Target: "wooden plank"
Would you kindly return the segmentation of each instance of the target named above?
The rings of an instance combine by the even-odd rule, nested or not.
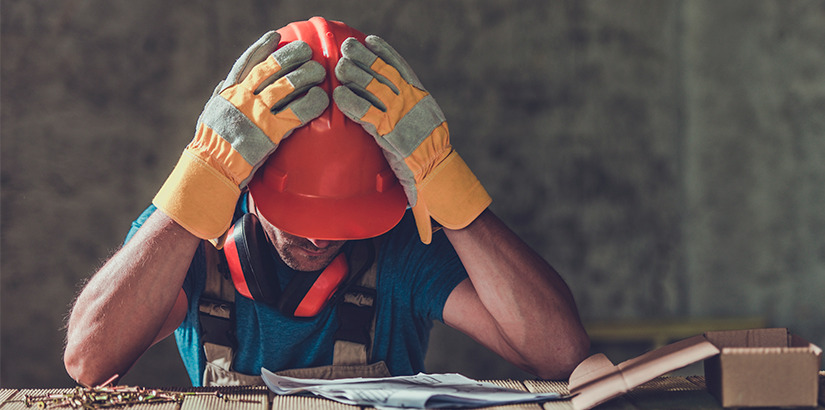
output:
[[[562,395],[567,395],[569,392],[566,381],[544,380],[525,380],[523,383],[527,391],[535,393],[558,393]],[[542,406],[544,410],[573,410],[572,403],[568,400],[561,400],[559,401],[544,402]]]
[[[528,392],[528,391],[523,382],[518,380],[510,379],[506,379],[502,380],[481,380],[481,382],[489,383],[497,385],[497,386],[512,389]]]
[[[682,409],[686,408],[697,409],[720,409],[721,407],[714,397],[696,384],[683,377],[659,377],[632,390],[625,395],[626,399],[639,409]]]
[[[506,379],[502,380],[481,380],[484,382],[494,384],[500,387],[508,388],[528,392],[528,390],[522,381],[511,379]],[[519,409],[528,410],[541,410],[542,406],[541,403],[524,403],[520,404],[517,404],[494,406],[485,407],[485,409],[498,410],[515,410]]]
[[[10,398],[3,403],[2,410],[12,409],[51,408],[78,408],[83,407],[78,405],[72,406],[70,400],[75,399],[82,400],[82,394],[81,390],[72,388],[61,388],[57,389],[22,389],[18,391]],[[160,402],[136,404],[127,407],[131,410],[175,410],[179,409],[179,402],[171,401],[173,402]],[[27,404],[27,396],[29,400]]]
[[[16,389],[4,389],[0,390],[0,408],[2,408],[4,403],[16,394],[19,391]]]
[[[498,410],[540,410],[543,408],[541,403],[519,403],[521,404],[516,404],[502,405],[483,407],[483,409]]]
[[[12,390],[12,394],[5,400],[0,408],[4,410],[9,409],[26,409],[37,408],[37,403],[41,400],[44,404],[51,404],[59,396],[73,391],[75,389],[63,388],[58,389],[28,389]],[[31,401],[27,403],[27,396],[31,398]]]
[[[181,406],[181,410],[221,410],[225,409],[256,410],[266,410],[270,409],[269,390],[266,386],[228,386],[224,387],[202,387],[179,390],[184,396],[184,400]]]
[[[359,406],[348,405],[320,397],[312,396],[306,396],[286,395],[288,396],[275,395],[272,401],[272,409],[285,410],[306,410],[310,409],[329,410],[360,410]]]
[[[706,389],[705,377],[703,376],[687,376],[686,379],[687,380],[696,385],[701,389]]]
[[[545,380],[525,380],[523,383],[528,392],[541,393],[553,392],[565,395],[569,394],[568,385],[567,381]]]
[[[128,406],[129,410],[193,410],[197,409],[216,410],[230,409],[253,410],[284,409],[361,410],[360,406],[353,406],[314,396],[276,396],[263,386],[237,386],[229,387],[156,389],[173,395],[182,394],[182,402],[147,403]],[[706,391],[704,376],[679,377],[675,376],[663,376],[645,384],[620,397],[598,406],[596,410],[620,409],[624,410],[651,409],[720,409],[718,401]],[[37,407],[37,402],[41,401],[51,408],[59,408],[60,401],[78,391],[72,388],[53,389],[0,389],[0,410],[17,409],[26,410]],[[550,392],[568,394],[567,381],[537,380],[522,381],[506,379],[486,381],[504,387],[537,393]],[[488,409],[505,410],[523,409],[528,410],[574,410],[570,400],[488,407]],[[825,370],[820,375],[820,404],[818,409],[825,410]],[[25,404],[27,395],[30,399],[29,407]]]
[[[597,410],[638,410],[639,408],[634,403],[630,401],[624,396],[621,396],[610,400],[596,407]]]
[[[694,392],[705,394],[703,389],[695,384],[683,378],[663,377],[642,385],[625,395],[613,399],[598,406],[598,410],[615,409],[632,410],[646,408],[656,408],[657,392],[665,397],[672,395],[679,395],[681,391]],[[564,394],[568,393],[566,382],[560,381],[527,380],[523,382],[530,392],[558,392]],[[544,403],[544,410],[568,410],[573,409],[572,402],[566,401]],[[678,404],[665,408],[679,408]],[[657,405],[670,405],[666,402],[661,402]],[[634,399],[633,393],[639,398]]]
[[[705,390],[703,388],[683,377],[673,376],[660,376],[635,388],[630,392],[655,391],[665,392],[674,391],[690,391]]]

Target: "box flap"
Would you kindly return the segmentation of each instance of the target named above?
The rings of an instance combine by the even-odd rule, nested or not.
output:
[[[808,348],[813,354],[817,356],[821,356],[822,350],[821,348],[813,344],[806,339],[794,334],[790,334],[790,347],[799,347]]]
[[[640,356],[615,365],[603,354],[596,354],[583,361],[573,372],[569,380],[569,387],[570,393],[575,395],[572,400],[573,406],[577,409],[588,409],[606,401],[621,395],[633,388],[664,374],[681,368],[719,353],[719,349],[711,343],[701,334],[663,347],[644,354]]]
[[[790,343],[790,334],[787,328],[771,328],[767,329],[734,330],[726,331],[711,331],[705,333],[705,337],[719,348],[732,347],[788,347]]]

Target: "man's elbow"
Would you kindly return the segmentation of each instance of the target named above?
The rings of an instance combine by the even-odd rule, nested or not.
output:
[[[590,347],[590,340],[586,333],[582,331],[581,333],[567,338],[566,342],[560,344],[554,351],[552,357],[548,358],[543,365],[537,367],[533,373],[541,379],[552,380],[566,380],[577,366],[589,355]]]
[[[71,348],[67,347],[64,352],[63,359],[65,369],[69,376],[79,384],[88,386],[96,384],[93,382],[89,384],[90,378],[87,374],[85,363],[87,361],[85,360]]]
[[[79,384],[87,386],[95,386],[104,382],[116,373],[104,370],[100,364],[94,360],[95,354],[84,353],[82,349],[67,347],[63,355],[64,366],[69,376]]]

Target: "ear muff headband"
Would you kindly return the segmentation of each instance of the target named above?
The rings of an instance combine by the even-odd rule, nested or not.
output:
[[[282,313],[298,317],[311,317],[317,315],[331,298],[349,273],[349,269],[345,255],[341,253],[322,271],[297,275],[304,277],[300,280],[293,280],[287,285],[278,307]]]

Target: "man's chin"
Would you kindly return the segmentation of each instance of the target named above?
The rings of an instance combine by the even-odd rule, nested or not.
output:
[[[303,257],[291,254],[289,255],[282,255],[282,259],[285,264],[292,269],[297,271],[310,272],[319,271],[329,265],[334,255],[330,256],[326,255],[322,257]]]

